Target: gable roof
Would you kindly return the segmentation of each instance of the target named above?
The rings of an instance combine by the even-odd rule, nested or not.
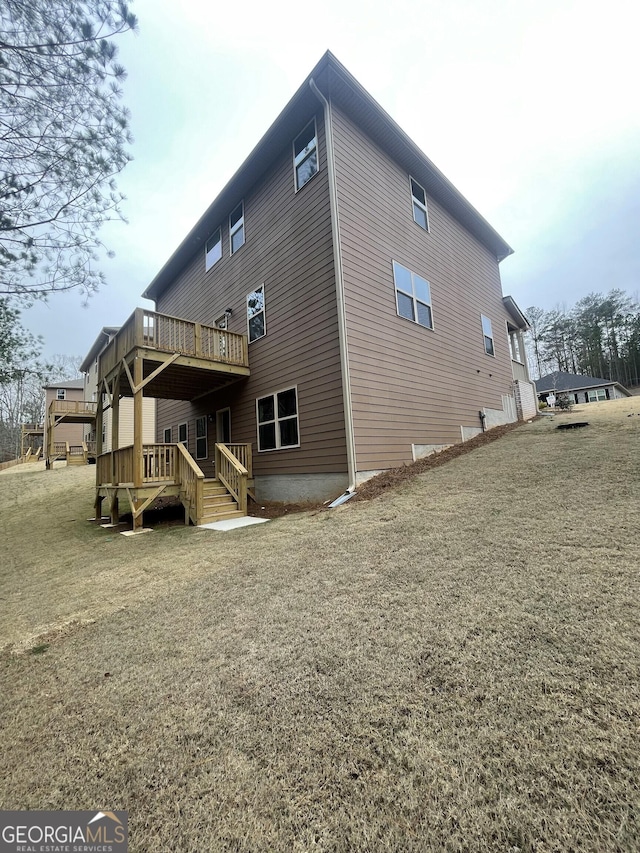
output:
[[[121,326],[104,326],[95,340],[79,368],[83,373],[88,371],[91,365],[110,340],[119,330]]]
[[[84,389],[84,381],[83,377],[78,379],[55,382],[50,383],[42,387],[48,389]]]
[[[308,118],[321,109],[320,102],[309,86],[312,79],[324,95],[339,106],[376,142],[396,160],[440,203],[501,261],[514,251],[437,168],[386,112],[331,53],[327,51],[238,170],[194,226],[141,295],[154,301],[168,287],[198,249],[203,249],[206,240],[263,174],[270,164],[294,138]]]
[[[562,392],[573,392],[585,389],[610,386],[615,386],[628,396],[632,396],[630,392],[618,382],[613,380],[587,376],[563,372],[555,372],[535,380],[536,389],[538,393],[545,393],[553,391]]]

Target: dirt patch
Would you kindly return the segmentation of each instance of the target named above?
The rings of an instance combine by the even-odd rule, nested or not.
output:
[[[478,435],[465,442],[454,445],[444,450],[409,464],[388,470],[368,480],[357,488],[356,494],[352,501],[372,500],[391,489],[398,487],[420,474],[446,464],[451,461],[497,440],[523,424],[523,421],[496,427],[484,433]]]

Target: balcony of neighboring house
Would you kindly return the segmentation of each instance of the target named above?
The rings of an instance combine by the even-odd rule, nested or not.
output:
[[[66,459],[68,464],[79,464],[88,462],[88,448],[84,442],[70,443],[66,441],[57,440],[55,430],[61,423],[72,424],[96,424],[98,404],[94,401],[56,399],[51,401],[47,410],[45,462],[49,470],[56,459]]]
[[[96,459],[96,520],[101,519],[101,503],[107,498],[112,524],[119,520],[119,500],[126,500],[131,511],[134,532],[141,528],[143,512],[161,495],[179,497],[185,509],[185,521],[201,524],[211,520],[247,515],[247,497],[253,485],[251,445],[216,444],[215,455],[216,477],[208,480],[183,444],[145,443],[142,436],[142,406],[144,397],[192,401],[249,376],[247,337],[227,330],[143,309],[137,309],[98,357],[98,396],[100,403],[96,425],[98,443]],[[118,447],[120,397],[124,397],[133,397],[134,444],[126,447]],[[103,453],[101,448],[102,420],[106,408],[111,408],[112,451]]]

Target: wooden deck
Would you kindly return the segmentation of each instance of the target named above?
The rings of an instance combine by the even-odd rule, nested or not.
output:
[[[185,523],[201,524],[225,518],[244,516],[247,512],[247,494],[253,486],[251,444],[215,444],[216,478],[208,480],[183,444],[152,443],[142,445],[142,453],[137,457],[135,444],[98,455],[96,462],[96,520],[100,520],[103,499],[107,499],[112,523],[118,523],[120,501],[126,501],[133,518],[133,529],[139,529],[142,523],[142,514],[161,496],[179,496],[185,510]]]
[[[55,442],[55,429],[58,424],[65,422],[95,424],[97,419],[98,403],[93,401],[54,400],[50,403],[47,413],[47,445],[45,451],[45,460],[48,470],[56,459],[65,458],[69,464],[86,464],[89,455],[89,450],[86,444],[74,445],[71,449],[68,443]],[[65,448],[57,446],[66,444]]]
[[[136,389],[143,386],[145,396],[167,399],[192,400],[203,394],[212,392],[225,385],[249,375],[248,344],[246,336],[210,326],[143,309],[136,309],[99,357],[99,380],[111,385],[116,378],[120,383],[119,394],[133,397]],[[136,357],[142,360],[141,381],[134,381],[132,365]]]

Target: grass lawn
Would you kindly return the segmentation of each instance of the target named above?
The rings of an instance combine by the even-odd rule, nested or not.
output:
[[[486,851],[509,853],[561,851],[637,851],[640,847],[640,532],[640,415],[639,399],[587,405],[522,426],[495,442],[426,472],[370,501],[352,501],[335,510],[289,516],[226,534],[174,525],[131,539],[90,525],[93,469],[23,465],[0,473],[0,648],[0,809],[128,809],[132,851]],[[559,422],[589,420],[586,429],[557,431]]]

